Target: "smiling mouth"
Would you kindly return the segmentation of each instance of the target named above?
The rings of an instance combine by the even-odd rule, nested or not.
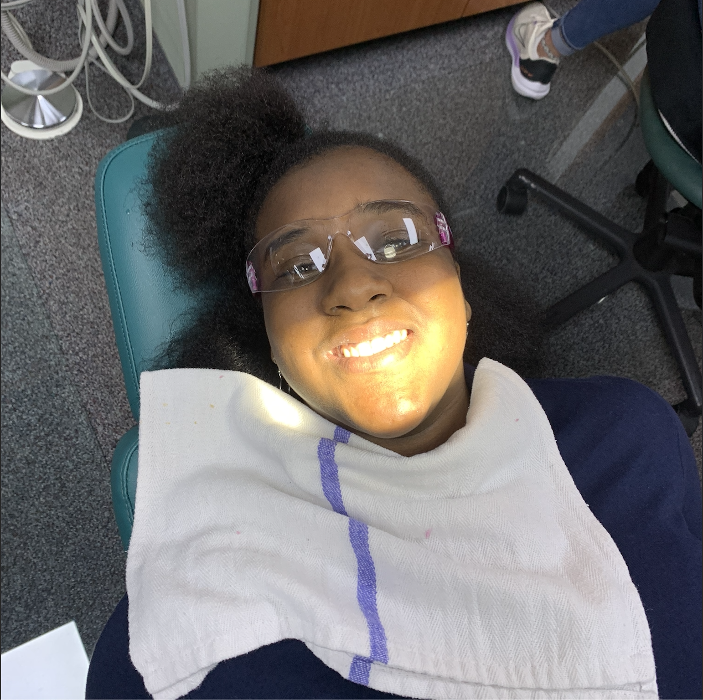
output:
[[[370,357],[390,348],[406,340],[408,336],[408,332],[405,328],[401,330],[396,330],[384,336],[378,336],[368,341],[364,341],[355,345],[347,344],[339,346],[338,353],[345,358],[360,357]]]

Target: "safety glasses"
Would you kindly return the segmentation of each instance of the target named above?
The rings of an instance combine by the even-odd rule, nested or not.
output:
[[[259,241],[250,252],[246,264],[246,275],[252,293],[283,291],[310,284],[323,274],[329,262],[334,239],[338,235],[345,235],[352,241],[360,255],[375,263],[382,264],[400,263],[430,252],[444,246],[453,247],[452,235],[444,215],[433,207],[402,200],[380,200],[362,203],[344,215],[328,219],[310,219],[297,221],[274,230]]]

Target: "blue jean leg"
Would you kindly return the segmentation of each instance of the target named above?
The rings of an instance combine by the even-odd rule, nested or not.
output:
[[[636,23],[648,17],[658,5],[659,0],[581,0],[575,6],[556,21],[554,27],[557,31],[552,30],[552,41],[561,55],[569,55],[608,34]]]

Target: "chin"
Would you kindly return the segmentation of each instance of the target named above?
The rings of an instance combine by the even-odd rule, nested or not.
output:
[[[389,439],[398,438],[412,433],[420,426],[428,415],[428,411],[420,408],[408,401],[401,401],[399,405],[395,405],[392,414],[380,412],[372,416],[367,415],[355,420],[353,416],[349,416],[347,422],[357,430],[369,436],[381,439]],[[404,402],[408,406],[401,406]]]

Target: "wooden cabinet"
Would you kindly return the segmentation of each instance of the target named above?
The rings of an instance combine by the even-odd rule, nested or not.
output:
[[[517,3],[524,0],[260,0],[254,59],[254,66],[264,66],[423,27],[448,21]]]
[[[461,17],[466,17],[496,9],[524,2],[524,0],[468,0]]]

